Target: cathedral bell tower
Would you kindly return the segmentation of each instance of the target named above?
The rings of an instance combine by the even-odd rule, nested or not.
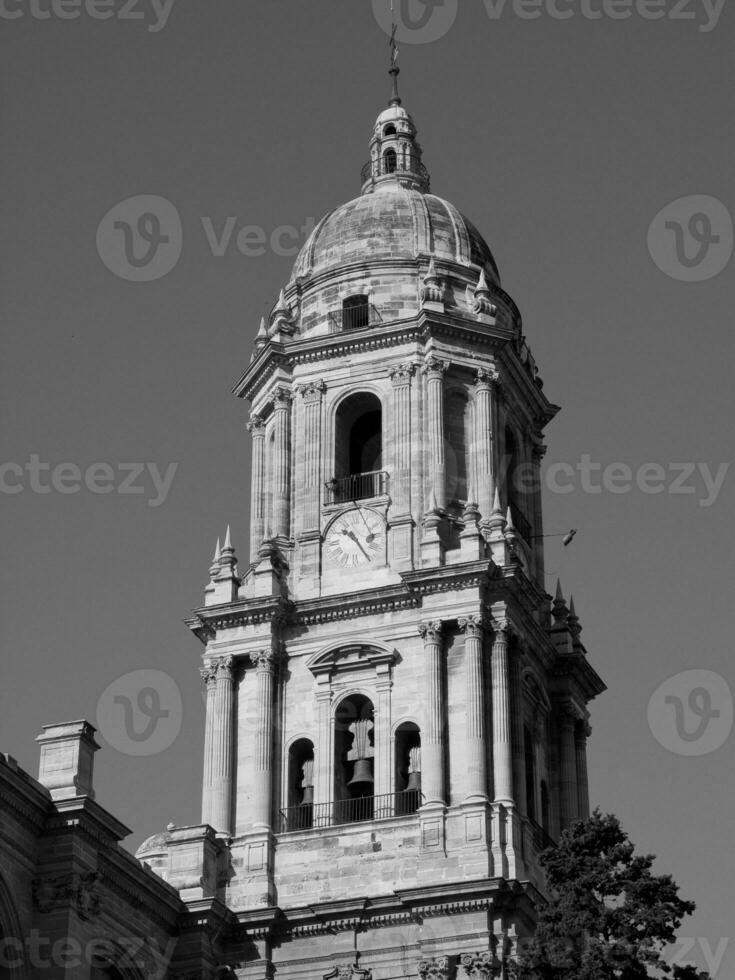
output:
[[[188,624],[204,645],[202,670],[207,693],[202,826],[187,837],[204,870],[180,879],[182,897],[198,905],[219,901],[238,919],[244,938],[237,976],[322,977],[440,977],[447,980],[503,975],[520,939],[532,932],[542,879],[537,855],[565,826],[588,813],[586,754],[588,702],[605,688],[588,662],[573,604],[546,594],[540,480],[544,427],[555,416],[524,337],[518,308],[502,287],[492,252],[476,228],[452,204],[432,193],[414,123],[394,88],[393,97],[374,125],[359,197],[325,215],[306,242],[269,317],[260,324],[250,365],[233,390],[251,405],[250,553],[238,564],[230,532],[215,553],[203,604]],[[173,858],[160,857],[158,867],[176,884]]]

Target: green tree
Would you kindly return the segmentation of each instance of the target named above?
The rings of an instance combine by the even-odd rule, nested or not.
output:
[[[577,822],[561,835],[558,846],[542,853],[540,860],[546,874],[549,902],[541,910],[534,938],[522,949],[513,972],[518,980],[642,980],[665,977],[671,980],[710,980],[709,975],[691,967],[669,966],[662,954],[674,940],[683,918],[695,911],[694,903],[679,898],[677,885],[670,876],[652,874],[653,855],[635,856],[634,847],[615,816],[601,814],[598,809],[586,820]]]

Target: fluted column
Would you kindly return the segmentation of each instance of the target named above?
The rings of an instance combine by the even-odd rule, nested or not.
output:
[[[260,828],[270,828],[272,819],[273,747],[273,718],[274,678],[278,654],[271,648],[267,648],[250,655],[250,659],[256,666],[255,676],[256,684],[256,730],[253,748],[254,772],[254,791],[253,826]]]
[[[395,478],[391,491],[393,513],[398,515],[409,514],[411,510],[411,451],[412,443],[411,420],[411,383],[416,367],[412,362],[397,366],[389,373],[393,386],[393,429],[394,457],[393,462]]]
[[[492,651],[493,742],[494,797],[496,802],[507,804],[513,804],[513,781],[512,774],[509,660],[508,648],[509,640],[509,624],[505,621],[500,621],[494,624],[495,633]]]
[[[465,763],[467,774],[467,799],[487,799],[487,753],[485,719],[485,706],[483,668],[483,640],[484,632],[481,618],[473,617],[459,619],[459,626],[465,635],[466,695],[467,729],[465,751]]]
[[[250,532],[250,561],[255,563],[258,559],[258,550],[265,536],[266,506],[265,483],[265,425],[263,420],[259,415],[252,413],[247,427],[252,437],[251,503]]]
[[[211,767],[210,823],[216,831],[227,836],[232,835],[232,800],[234,745],[233,719],[234,713],[234,679],[233,658],[228,656],[219,659],[214,664],[216,672],[216,682],[213,709],[214,720],[213,725]]]
[[[429,456],[429,468],[430,486],[426,489],[434,491],[439,508],[446,507],[446,492],[443,405],[443,378],[448,365],[435,357],[428,357],[423,370],[427,379],[427,416]]]
[[[419,626],[419,632],[424,642],[424,683],[425,725],[421,735],[422,757],[422,790],[425,798],[424,803],[445,803],[444,740],[444,699],[442,641],[442,621],[435,621]]]
[[[300,530],[307,531],[319,529],[319,521],[320,488],[322,401],[326,385],[322,380],[302,386],[298,389],[302,399],[304,416],[303,425],[303,453],[299,453],[299,458],[303,458],[303,500],[300,512]]]
[[[591,732],[589,725],[584,721],[579,721],[575,728],[575,745],[578,805],[577,810],[578,819],[585,820],[589,815],[589,797],[587,763],[587,740]]]
[[[576,757],[574,731],[575,727],[575,718],[568,709],[562,709],[559,720],[560,781],[559,779],[560,794],[561,830],[566,829],[576,820],[578,806],[576,776]]]
[[[275,435],[273,469],[274,533],[280,537],[289,537],[290,533],[290,420],[292,396],[289,390],[283,386],[278,386],[274,392],[274,419]]]
[[[485,369],[480,369],[477,373],[475,388],[475,461],[473,483],[482,520],[487,523],[491,515],[493,507],[493,454],[492,407],[491,403],[492,393],[493,375]]]
[[[216,669],[211,663],[207,663],[199,672],[206,686],[206,702],[202,799],[202,824],[211,824],[211,790],[213,778],[213,763],[215,711]]]

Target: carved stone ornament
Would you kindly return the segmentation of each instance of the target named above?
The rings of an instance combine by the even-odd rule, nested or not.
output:
[[[270,672],[274,670],[278,660],[278,653],[273,647],[254,652],[249,655],[251,662],[255,665],[258,670]]]
[[[323,380],[319,380],[298,386],[297,390],[306,404],[319,403],[322,399],[323,394],[326,390],[327,386]]]
[[[339,964],[327,973],[323,975],[323,980],[372,980],[372,973],[368,970],[364,970],[350,964]]]
[[[432,256],[426,275],[422,280],[420,294],[422,303],[428,302],[443,303],[444,299],[444,286],[443,281],[437,274],[434,257]]]
[[[476,953],[470,953],[462,954],[461,959],[461,964],[467,977],[471,980],[486,980],[499,975],[501,967],[500,963],[492,951],[484,951]]]
[[[426,644],[426,642],[440,642],[442,637],[443,625],[442,620],[437,620],[426,623],[422,623],[418,628],[419,634]]]
[[[293,396],[289,388],[284,385],[278,385],[273,391],[274,410],[288,410],[293,399]]]
[[[213,669],[214,669],[218,678],[222,676],[232,676],[234,660],[232,656],[224,656],[212,662]]]
[[[208,688],[209,687],[213,686],[216,682],[217,675],[216,662],[207,662],[200,669],[200,675]]]
[[[458,623],[459,628],[467,637],[482,638],[484,627],[483,619],[479,616],[472,615],[467,617],[459,618]]]
[[[421,980],[451,980],[456,971],[456,965],[453,957],[447,956],[441,956],[431,959],[424,959],[419,962],[418,967],[418,973]]]
[[[73,908],[81,919],[89,919],[99,914],[100,897],[97,893],[98,872],[81,873],[74,872],[46,879],[35,879],[32,884],[33,901],[40,913],[48,913],[58,909]]]
[[[248,430],[254,438],[265,434],[265,423],[262,417],[256,413],[252,413],[248,422],[247,425]]]
[[[448,367],[446,362],[432,355],[425,360],[423,370],[425,375],[430,379],[436,379],[441,380],[446,372]]]
[[[391,369],[389,373],[390,378],[394,387],[399,387],[405,385],[409,385],[416,370],[416,365],[413,363],[403,363]]]

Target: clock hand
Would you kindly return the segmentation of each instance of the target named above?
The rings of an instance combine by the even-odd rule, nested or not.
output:
[[[370,544],[374,540],[375,536],[371,531],[370,526],[369,526],[362,510],[359,510],[360,515],[367,529],[368,533],[366,539],[366,543]]]
[[[352,530],[346,530],[342,532],[352,539],[366,558],[370,561],[370,557],[365,550],[356,535]]]

